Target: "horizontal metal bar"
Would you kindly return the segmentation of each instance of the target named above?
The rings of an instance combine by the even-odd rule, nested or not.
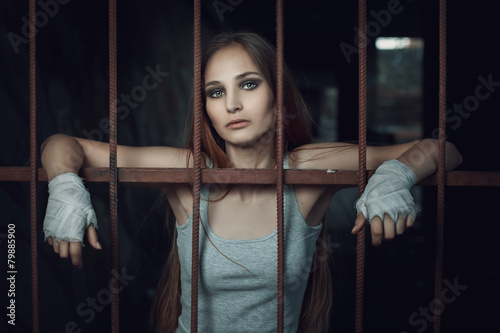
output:
[[[118,168],[118,180],[122,183],[192,183],[192,169],[132,168]],[[256,184],[275,184],[275,170],[237,169],[202,169],[202,183]],[[285,170],[285,184],[311,184],[316,185],[327,184],[343,186],[357,186],[357,171],[309,170]],[[500,171],[452,171],[446,173],[446,186],[468,186],[491,187],[500,186]],[[0,181],[12,181],[16,182],[29,181],[29,167],[0,167]],[[88,182],[109,182],[109,168],[83,168],[80,175]],[[431,175],[418,183],[417,186],[436,186],[436,175]],[[47,176],[44,168],[38,168],[38,181],[47,181]],[[368,171],[368,177],[372,175],[375,171]]]

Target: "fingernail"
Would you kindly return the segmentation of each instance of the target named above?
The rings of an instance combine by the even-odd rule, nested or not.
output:
[[[102,248],[99,242],[97,240],[96,245],[98,248],[98,249],[102,249]]]

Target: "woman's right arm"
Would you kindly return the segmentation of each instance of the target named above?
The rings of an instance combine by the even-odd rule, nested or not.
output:
[[[42,164],[46,171],[49,181],[59,174],[70,172],[77,173],[82,166],[87,167],[109,167],[109,144],[104,142],[95,141],[58,134],[50,136],[42,145],[41,150],[41,156]],[[117,148],[117,167],[158,168],[184,168],[186,165],[188,150],[169,147],[137,147],[123,146],[119,145]]]
[[[71,223],[80,224],[87,218],[88,227],[84,230],[88,241],[96,250],[101,248],[94,225],[95,221],[90,221],[89,205],[93,213],[89,198],[87,207],[80,206],[80,200],[73,200],[79,202],[72,206],[64,202],[66,195],[63,191],[74,190],[82,192],[83,182],[72,174],[60,177],[55,182],[50,183],[55,177],[69,173],[77,174],[82,166],[95,167],[109,167],[109,144],[58,134],[49,137],[41,146],[41,158],[42,164],[46,171],[49,182],[49,200],[44,228],[49,225],[56,235],[59,229],[72,228]],[[167,168],[186,167],[188,150],[168,147],[137,147],[117,146],[117,167],[160,167]],[[81,253],[82,249],[82,241],[61,240],[57,242],[56,237],[48,236],[47,241],[62,258],[70,257],[76,267],[82,267]],[[67,185],[65,189],[60,190],[59,181],[65,177],[72,181],[78,181],[82,184]],[[77,221],[71,221],[67,218],[58,218],[58,213],[63,212],[72,218],[79,215],[70,213],[76,210],[80,215]],[[49,209],[55,213],[49,215]],[[87,193],[79,193],[80,197]],[[81,212],[86,209],[86,213]]]

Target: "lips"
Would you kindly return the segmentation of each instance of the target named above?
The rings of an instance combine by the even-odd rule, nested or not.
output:
[[[227,128],[236,129],[242,128],[248,126],[250,123],[250,121],[245,119],[233,119],[227,123],[226,126]]]

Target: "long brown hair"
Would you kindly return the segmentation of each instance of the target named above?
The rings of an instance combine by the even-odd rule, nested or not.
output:
[[[316,260],[324,257],[324,247],[319,244],[326,236],[326,223],[323,223],[323,229],[318,239],[314,258],[314,269],[311,270],[302,306],[299,325],[302,332],[326,332],[328,328],[331,305],[331,288],[330,269],[328,260]],[[202,82],[204,82],[204,73],[208,60],[218,51],[229,46],[236,45],[243,47],[258,67],[270,86],[276,98],[276,52],[275,47],[259,35],[249,32],[225,32],[215,36],[207,47],[202,60]],[[181,292],[180,283],[180,265],[177,250],[175,233],[166,267],[162,271],[154,305],[156,317],[154,321],[155,330],[159,332],[170,332],[175,330],[181,310],[180,297]],[[286,153],[312,141],[310,128],[311,120],[305,104],[288,68],[284,63],[283,74],[284,126],[283,148]],[[224,142],[212,125],[204,105],[202,111],[201,142],[201,148],[204,158],[209,158],[215,168],[228,168],[232,166],[231,162],[225,152]],[[191,125],[188,147],[192,155],[194,150],[193,125]],[[274,142],[276,131],[271,130],[266,137]],[[205,100],[205,93],[203,87],[193,87],[200,90]]]

